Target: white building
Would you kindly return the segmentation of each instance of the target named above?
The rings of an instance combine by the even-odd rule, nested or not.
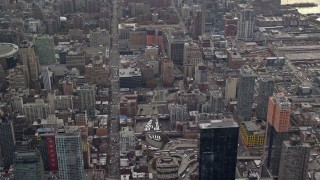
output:
[[[129,152],[131,151],[135,151],[135,138],[134,131],[129,127],[122,127],[121,131],[120,132],[120,152],[123,153]]]
[[[46,67],[41,70],[41,75],[44,87],[44,89],[46,89],[48,91],[52,91],[52,85],[53,77],[53,73],[48,69],[50,68]]]
[[[80,132],[78,129],[64,129],[59,131],[56,135],[56,145],[59,173],[59,179],[64,180],[83,180],[84,178],[84,166],[81,141]]]
[[[238,24],[237,38],[240,39],[245,39],[243,40],[252,39],[253,37],[254,19],[253,10],[249,9],[245,9],[247,10],[242,11],[240,15],[240,18]]]
[[[178,104],[173,104],[169,105],[170,118],[171,124],[174,128],[175,126],[177,121],[183,122],[187,121],[188,115],[187,105],[186,104],[182,105]]]
[[[229,78],[226,80],[225,93],[225,98],[224,98],[227,104],[230,100],[230,99],[234,99],[236,97],[237,83],[237,78]]]
[[[36,99],[34,103],[28,103],[23,105],[23,114],[26,116],[27,122],[31,123],[29,124],[33,123],[34,120],[41,119],[45,119],[49,116],[50,112],[50,109],[49,104],[45,103],[44,100],[40,99]]]

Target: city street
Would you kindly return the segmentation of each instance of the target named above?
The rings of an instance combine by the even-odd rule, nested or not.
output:
[[[110,91],[111,100],[109,109],[109,113],[108,134],[108,141],[109,139],[108,148],[108,160],[107,173],[109,178],[119,179],[120,174],[119,171],[120,163],[119,156],[120,158],[119,147],[119,105],[120,97],[119,76],[118,72],[119,68],[119,62],[118,39],[118,11],[119,5],[117,0],[113,0],[112,6],[113,8],[112,13],[111,38],[112,36],[111,44],[110,59],[111,71],[110,80],[111,84]]]

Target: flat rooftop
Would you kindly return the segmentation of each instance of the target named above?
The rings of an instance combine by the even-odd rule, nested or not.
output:
[[[200,123],[199,126],[200,129],[207,129],[220,128],[235,127],[239,127],[237,123],[235,122],[233,118],[228,118],[230,119],[213,120],[209,120],[211,121],[207,123]]]
[[[119,69],[119,77],[128,77],[137,76],[141,76],[141,70],[138,68],[128,68],[124,69]]]

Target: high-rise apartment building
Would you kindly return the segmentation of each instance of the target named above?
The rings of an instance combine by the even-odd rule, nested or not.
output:
[[[98,86],[106,87],[109,83],[109,70],[108,65],[107,65],[103,63],[103,59],[98,59],[100,60],[95,60],[91,63],[85,66],[85,70],[86,82],[89,84],[95,84]]]
[[[98,28],[97,29],[96,31],[91,31],[90,29],[90,37],[89,39],[90,43],[90,47],[99,47],[101,45],[105,47],[109,47],[110,43],[110,34],[107,30]]]
[[[221,91],[210,91],[209,100],[208,106],[209,104],[208,111],[210,113],[220,113],[224,111],[224,106],[223,97]]]
[[[284,141],[283,144],[281,152],[280,166],[278,179],[281,180],[289,179],[292,180],[302,180],[306,179],[308,170],[308,164],[311,147],[309,143],[304,143],[297,137],[293,137],[288,141]]]
[[[195,11],[195,13],[192,18],[191,27],[193,39],[198,39],[198,37],[204,33],[205,29],[205,17],[204,12],[206,11],[202,11],[205,9],[203,9]]]
[[[195,82],[198,83],[204,83],[208,81],[208,73],[207,66],[205,64],[201,63],[199,63],[199,64],[195,66]]]
[[[199,180],[234,180],[235,178],[237,155],[238,140],[239,128],[238,124],[232,119],[226,119],[222,120],[212,120],[208,123],[199,123],[200,133],[200,145]]]
[[[229,77],[226,81],[225,89],[224,98],[224,99],[226,102],[227,103],[232,99],[236,98],[237,88],[237,78],[233,78]]]
[[[253,37],[254,19],[253,10],[249,9],[245,9],[245,10],[241,12],[239,22],[238,21],[237,39],[241,39],[245,40],[252,39]]]
[[[50,172],[57,171],[58,169],[58,165],[56,149],[55,136],[55,132],[54,128],[39,128],[38,130],[37,128],[36,136],[39,146],[39,151],[41,155],[43,163],[44,169],[46,171],[52,171]]]
[[[124,153],[131,152],[135,150],[135,142],[136,144],[134,132],[132,128],[130,127],[122,127],[120,133],[120,151]]]
[[[70,50],[66,56],[66,65],[68,69],[77,68],[80,72],[80,74],[84,74],[85,72],[85,63],[86,55],[82,48],[75,48],[72,50]]]
[[[165,44],[165,49],[170,58],[173,62],[175,65],[182,66],[184,61],[184,47],[186,40],[184,33],[179,31],[180,32],[172,32],[165,35],[166,39]]]
[[[185,122],[187,121],[188,113],[187,106],[186,104],[182,105],[178,104],[170,104],[168,108],[169,108],[170,119],[172,127],[175,127],[177,121],[181,122]]]
[[[17,180],[24,180],[28,179],[37,180],[43,180],[44,178],[44,171],[42,161],[39,152],[17,152],[15,153],[14,162],[14,179]]]
[[[83,161],[82,148],[80,132],[78,129],[65,129],[61,130],[58,131],[61,131],[57,133],[56,136],[55,143],[56,141],[56,148],[58,160],[59,175],[59,179],[64,180],[72,180],[76,179],[79,180],[83,180],[84,176],[84,165]]]
[[[23,113],[26,117],[28,123],[31,124],[35,121],[39,119],[45,119],[49,116],[50,112],[50,108],[48,103],[46,103],[41,99],[36,99],[34,103],[28,103],[23,105]]]
[[[55,61],[54,43],[53,37],[47,36],[44,36],[40,37],[36,37],[35,40],[35,50],[37,57],[38,55],[40,65],[48,65],[55,64],[56,60]]]
[[[202,62],[202,54],[200,48],[200,47],[197,43],[187,42],[189,43],[185,43],[184,50],[184,58],[183,56],[184,62],[183,61],[184,68],[184,72],[185,78],[190,77],[194,77],[194,70],[197,65]],[[190,70],[189,72],[189,67],[191,67]]]
[[[266,148],[264,154],[263,160],[263,164],[268,170],[270,175],[277,177],[279,172],[279,168],[281,155],[281,151],[283,143],[283,141],[288,139],[288,131],[290,126],[290,122],[291,104],[287,98],[283,93],[278,93],[269,98],[268,110],[267,119],[267,125],[265,139],[266,137],[265,144]]]
[[[74,102],[75,98],[73,95],[64,95],[60,96],[55,96],[53,100],[54,102],[54,110],[72,110],[74,106]]]
[[[25,90],[23,89],[29,88],[29,72],[26,65],[18,65],[14,68],[9,70],[9,84],[12,88],[16,89],[20,89]]]
[[[164,86],[172,86],[174,82],[174,66],[173,61],[172,61],[169,59],[162,59],[161,64],[161,74],[162,82]]]
[[[0,120],[0,146],[1,150],[2,164],[5,169],[9,169],[9,168],[13,163],[15,147],[15,141],[12,123],[5,120]]]
[[[90,117],[95,115],[95,100],[96,90],[96,86],[92,85],[85,84],[84,86],[81,86],[77,88],[78,98],[78,107],[81,112],[82,112],[86,111],[87,113]]]
[[[251,120],[252,112],[252,108],[254,92],[255,78],[255,76],[251,70],[246,69],[242,69],[240,73],[240,75],[238,79],[237,92],[237,116],[240,121],[247,121]]]
[[[256,115],[257,119],[262,120],[266,120],[267,116],[268,106],[269,97],[273,95],[274,89],[274,84],[275,82],[273,78],[271,77],[261,77],[260,81],[259,82],[259,87],[257,101]]]

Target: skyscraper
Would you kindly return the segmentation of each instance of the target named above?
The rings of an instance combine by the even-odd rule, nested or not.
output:
[[[161,74],[162,82],[164,86],[172,86],[174,82],[174,66],[173,61],[172,61],[169,59],[162,59],[161,64]]]
[[[84,168],[81,142],[80,131],[77,129],[67,129],[63,130],[59,130],[61,131],[56,134],[56,140],[55,138],[57,154],[58,159],[59,177],[62,180],[75,180],[73,179],[82,180],[84,177]]]
[[[209,108],[208,112],[213,113],[219,113],[223,112],[224,108],[223,97],[221,91],[217,90],[219,91],[210,91],[209,100]]]
[[[170,59],[172,60],[175,65],[181,66],[183,65],[184,57],[184,46],[186,41],[185,34],[181,31],[178,31],[174,32],[170,32],[167,34],[165,34],[166,39],[165,44],[165,49],[168,54]]]
[[[41,37],[36,37],[35,40],[35,47],[36,55],[38,56],[40,65],[48,65],[55,64],[55,57],[54,46],[54,42],[53,37],[48,36],[45,36]]]
[[[226,119],[222,120],[212,120],[208,123],[199,123],[200,133],[200,159],[199,180],[234,180],[235,176],[237,157],[238,137],[239,131],[239,127],[237,123],[232,119]]]
[[[259,87],[257,101],[257,109],[256,113],[257,119],[262,120],[266,120],[267,116],[268,104],[269,97],[273,95],[274,89],[274,79],[271,77],[261,77],[259,84]]]
[[[252,71],[251,71],[247,69],[242,69],[238,80],[237,95],[237,116],[240,121],[247,121],[251,120],[252,110],[253,98],[254,92],[255,76]]]
[[[237,78],[233,78],[229,77],[226,81],[225,91],[225,95],[224,99],[226,102],[227,103],[231,100],[229,99],[233,99],[236,98],[237,84]]]
[[[2,91],[5,87],[6,83],[5,76],[5,72],[1,64],[0,67],[0,91]]]
[[[301,140],[297,137],[293,137],[288,141],[284,141],[283,144],[281,153],[280,166],[278,179],[281,180],[289,179],[292,180],[302,180],[306,179],[307,175],[308,167],[309,155],[311,148],[310,144],[301,142]]]
[[[186,104],[182,105],[178,104],[170,104],[168,108],[170,112],[169,111],[170,116],[170,119],[172,127],[175,127],[177,121],[182,122],[186,122],[187,120],[188,115],[187,106]]]
[[[52,91],[52,88],[53,74],[49,69],[48,67],[43,67],[45,68],[42,68],[41,72],[41,76],[43,83],[44,89],[46,89],[48,91]]]
[[[24,180],[28,179],[37,180],[43,180],[44,178],[44,171],[42,161],[39,152],[17,152],[15,153],[14,164],[14,179],[17,180]]]
[[[288,131],[290,126],[290,122],[291,104],[287,98],[283,93],[278,93],[269,98],[268,110],[267,119],[267,124],[265,146],[267,147],[265,150],[262,164],[268,169],[270,175],[274,176],[278,176],[282,145],[283,145],[283,141],[288,139]]]
[[[207,66],[203,63],[199,63],[199,64],[195,66],[195,82],[198,83],[203,83],[208,81],[208,79]]]
[[[239,22],[238,21],[237,39],[241,39],[245,40],[252,39],[253,37],[254,18],[253,14],[253,10],[249,9],[245,9],[245,10],[241,12]]]
[[[90,116],[94,116],[95,114],[95,101],[96,87],[92,85],[84,84],[86,85],[77,88],[78,98],[78,107],[81,112],[87,111],[88,115]]]
[[[21,60],[23,65],[27,66],[29,75],[30,75],[30,81],[33,82],[38,80],[39,78],[39,61],[35,54],[35,52],[30,43],[23,41],[20,45],[19,52]]]
[[[14,138],[12,122],[8,122],[4,119],[0,120],[0,139],[1,157],[3,157],[3,166],[6,170],[7,169],[13,164],[15,145],[15,141]],[[1,112],[0,110],[0,114],[1,116]]]

